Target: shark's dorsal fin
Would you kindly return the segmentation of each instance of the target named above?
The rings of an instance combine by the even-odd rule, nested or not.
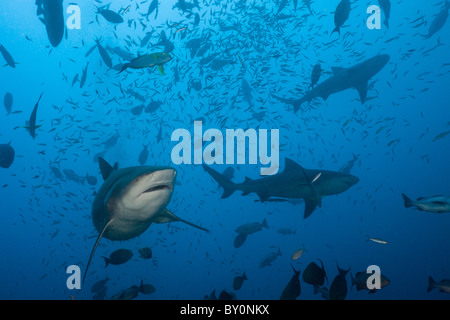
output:
[[[298,164],[294,161],[288,158],[285,158],[285,167],[283,172],[296,171],[304,169]]]
[[[338,75],[338,74],[346,71],[347,70],[346,68],[338,67],[332,67],[332,72],[333,70],[334,75]]]
[[[361,83],[356,86],[355,87],[355,88],[358,92],[360,96],[361,103],[363,103],[364,104],[367,98],[368,84],[367,80],[366,82]]]
[[[163,223],[167,223],[171,222],[180,221],[199,229],[203,230],[204,231],[209,232],[209,230],[207,229],[187,221],[182,219],[166,209],[164,209],[158,214],[153,217],[152,222],[160,224]]]
[[[248,177],[245,177],[245,181],[243,182],[247,182],[252,181],[252,179]]]
[[[83,283],[84,283],[90,263],[93,257],[95,251],[99,243],[99,242],[107,228],[111,222],[113,220],[109,220],[103,228],[101,232],[98,236],[93,248],[90,255],[86,268],[83,278]]]
[[[105,160],[101,157],[99,157],[99,166],[103,179],[106,180],[113,171],[118,169],[118,163],[115,163],[114,167],[113,167]]]

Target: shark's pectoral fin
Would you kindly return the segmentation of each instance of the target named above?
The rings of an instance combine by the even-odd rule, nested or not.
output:
[[[264,202],[269,199],[270,196],[268,194],[259,192],[259,193],[256,194],[259,196],[261,202]]]
[[[305,204],[304,219],[308,218],[314,211],[317,205],[317,201],[314,199],[305,199]]]
[[[358,92],[360,96],[361,103],[364,104],[367,98],[368,84],[368,82],[363,82],[365,83],[358,84],[355,88]]]
[[[310,99],[308,100],[308,99],[304,97],[300,99],[287,99],[271,94],[273,97],[279,100],[284,103],[292,105],[294,107],[294,111],[295,113],[299,110],[301,106],[305,101],[310,101]]]
[[[95,251],[98,245],[100,240],[105,232],[107,228],[110,224],[112,220],[109,220],[108,223],[106,223],[101,232],[98,236],[93,248],[90,255],[86,268],[83,278],[83,284],[88,270],[90,263],[93,257]]]
[[[166,209],[165,208],[162,212],[156,215],[152,218],[152,222],[157,224],[168,223],[172,222],[179,221],[178,217],[177,217],[169,211]]]
[[[177,216],[173,214],[173,213],[166,209],[163,210],[163,211],[152,218],[152,222],[160,224],[163,223],[167,223],[171,222],[180,221],[187,224],[204,231],[209,232],[209,230],[185,220],[184,220]]]
[[[309,201],[315,201],[314,209],[317,204],[320,208],[322,204],[321,201],[321,197],[318,191],[313,184],[315,182],[320,178],[321,173],[320,173],[315,177],[312,179],[310,179],[305,170],[303,167],[297,164],[296,164],[302,172],[311,190],[312,195],[313,193],[314,198]],[[306,203],[306,198],[305,201]],[[306,210],[305,213],[306,215]]]

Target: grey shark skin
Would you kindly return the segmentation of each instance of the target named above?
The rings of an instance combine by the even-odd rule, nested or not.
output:
[[[112,167],[103,159],[99,157],[99,164],[105,181],[97,193],[93,203],[92,212],[93,223],[99,234],[89,259],[84,276],[83,282],[86,276],[87,271],[98,243],[102,237],[112,240],[127,240],[135,237],[145,232],[152,223],[164,223],[180,221],[205,231],[209,230],[177,217],[165,208],[171,200],[175,184],[176,170],[170,167],[140,166],[118,169],[116,165]]]
[[[301,105],[305,102],[309,102],[314,99],[319,97],[326,101],[329,96],[335,93],[352,88],[356,89],[359,93],[362,104],[364,104],[367,98],[368,82],[372,77],[382,70],[384,66],[388,63],[390,56],[386,54],[382,54],[362,62],[352,67],[348,68],[334,67],[333,70],[334,75],[313,88],[309,91],[300,99],[285,99],[272,94],[272,96],[283,102],[294,106],[294,111],[297,112]]]
[[[220,185],[224,190],[222,198],[227,198],[236,190],[242,191],[244,195],[255,193],[259,196],[261,202],[270,201],[272,197],[292,199],[298,199],[303,198],[305,202],[304,218],[309,217],[313,212],[317,206],[321,206],[321,198],[325,196],[338,194],[344,192],[360,180],[355,176],[338,172],[322,170],[305,169],[290,159],[286,158],[284,171],[275,175],[253,180],[248,178],[242,183],[234,183],[223,175],[205,165],[203,167]]]

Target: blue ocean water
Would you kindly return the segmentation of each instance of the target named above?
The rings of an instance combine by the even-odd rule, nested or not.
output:
[[[201,299],[215,290],[217,297],[222,290],[235,294],[237,299],[278,299],[293,274],[292,267],[303,272],[309,263],[323,261],[328,279],[324,286],[329,288],[338,271],[337,267],[350,270],[346,277],[348,289],[346,299],[449,299],[449,295],[436,289],[427,292],[429,276],[438,281],[450,278],[449,231],[450,213],[424,212],[403,206],[402,192],[412,198],[449,194],[449,146],[450,116],[448,86],[450,82],[449,22],[429,38],[424,37],[445,5],[443,1],[391,1],[389,27],[371,30],[366,25],[368,6],[379,5],[377,0],[351,1],[351,11],[339,34],[333,32],[337,0],[311,1],[311,13],[302,1],[200,1],[196,7],[193,2],[159,1],[158,8],[146,17],[151,1],[115,0],[108,6],[125,20],[117,25],[107,20],[96,9],[109,3],[98,1],[63,1],[64,33],[61,42],[53,48],[34,1],[1,1],[0,6],[1,43],[17,64],[0,68],[0,95],[13,94],[12,112],[0,111],[0,144],[11,144],[16,156],[10,168],[0,168],[2,210],[0,227],[2,260],[0,267],[0,299],[93,299],[92,284],[108,277],[106,298],[141,282],[153,285],[156,291],[148,295],[139,293],[135,299]],[[279,129],[280,173],[287,157],[307,169],[338,171],[357,155],[351,174],[359,178],[359,182],[341,194],[323,197],[321,206],[304,220],[304,201],[261,202],[256,194],[242,195],[240,190],[221,200],[222,189],[199,164],[174,164],[170,155],[177,142],[171,141],[171,132],[182,127],[193,133],[194,121],[202,119],[204,129]],[[152,224],[144,234],[126,241],[100,240],[82,290],[68,290],[66,267],[77,264],[83,273],[98,234],[91,219],[92,202],[103,181],[96,155],[101,154],[111,165],[117,162],[121,168],[139,165],[138,156],[147,144],[149,153],[146,165],[170,166],[177,170],[177,183],[167,208],[180,217],[209,229],[209,234],[182,223]],[[298,111],[271,95],[298,100],[309,90],[312,68],[320,62],[322,70],[319,84],[333,76],[332,67],[348,68],[380,54],[389,54],[389,63],[370,79],[367,100],[362,104],[357,90],[350,89],[304,103]],[[113,66],[109,69],[97,48],[87,55],[98,39],[103,48],[122,48],[134,57],[169,50],[173,60],[165,63],[163,76],[156,67],[120,71],[125,59],[108,50]],[[390,284],[373,294],[352,288],[351,277],[372,265],[378,265]],[[259,178],[261,165],[215,165],[210,166],[219,173],[232,166],[235,182]],[[250,235],[240,248],[233,247],[237,227],[266,219],[269,227]],[[105,267],[104,257],[121,248],[132,250],[133,258],[124,264]],[[81,29],[69,29],[67,8],[73,3],[80,8]],[[33,139],[25,126],[41,93],[36,120],[36,135]],[[301,294],[297,299],[324,299],[301,279]],[[282,251],[269,267],[260,268],[260,261],[270,252]],[[233,278],[245,272],[247,279],[239,290],[233,290]],[[154,256],[147,261],[139,257],[138,249],[150,246]],[[243,78],[250,84],[251,103],[246,99]],[[80,181],[71,180],[63,170],[72,169]],[[291,257],[300,248],[306,249],[297,261]],[[284,227],[296,232],[285,236],[277,231]],[[368,237],[386,240],[387,245],[368,241]],[[96,177],[98,182],[91,186],[85,175]],[[80,89],[80,81],[87,65],[86,82]],[[191,50],[193,43],[200,43],[201,53]],[[60,179],[55,174],[55,167],[64,175]]]

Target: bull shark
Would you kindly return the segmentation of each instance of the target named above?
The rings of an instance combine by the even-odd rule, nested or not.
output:
[[[229,197],[237,190],[243,191],[242,195],[247,195],[251,193],[256,193],[259,197],[261,202],[273,200],[268,198],[275,197],[279,198],[296,199],[303,198],[305,202],[304,218],[309,217],[313,212],[317,206],[321,207],[321,201],[322,197],[342,193],[358,182],[358,178],[352,175],[338,172],[323,170],[305,169],[291,159],[286,158],[284,171],[271,176],[253,180],[247,177],[243,183],[235,183],[218,172],[207,166],[203,165],[204,170],[210,174],[214,180],[216,180],[223,189],[222,199]]]
[[[101,238],[103,237],[114,241],[131,239],[143,233],[153,223],[164,223],[180,221],[207,232],[209,230],[178,217],[165,208],[171,199],[175,184],[176,170],[170,167],[142,166],[131,167],[119,169],[116,164],[113,168],[103,158],[99,158],[99,164],[102,175],[105,180],[95,197],[92,209],[92,215],[93,223],[99,234],[90,255],[83,279],[83,283],[90,263]]]
[[[285,99],[272,94],[272,96],[285,103],[293,105],[294,109],[296,113],[304,102],[309,102],[314,99],[319,97],[325,100],[332,94],[352,88],[356,89],[359,93],[362,104],[364,104],[367,97],[368,81],[375,75],[388,63],[390,56],[386,54],[382,54],[369,59],[349,68],[335,67],[333,69],[333,76],[319,84],[309,91],[300,99]]]

